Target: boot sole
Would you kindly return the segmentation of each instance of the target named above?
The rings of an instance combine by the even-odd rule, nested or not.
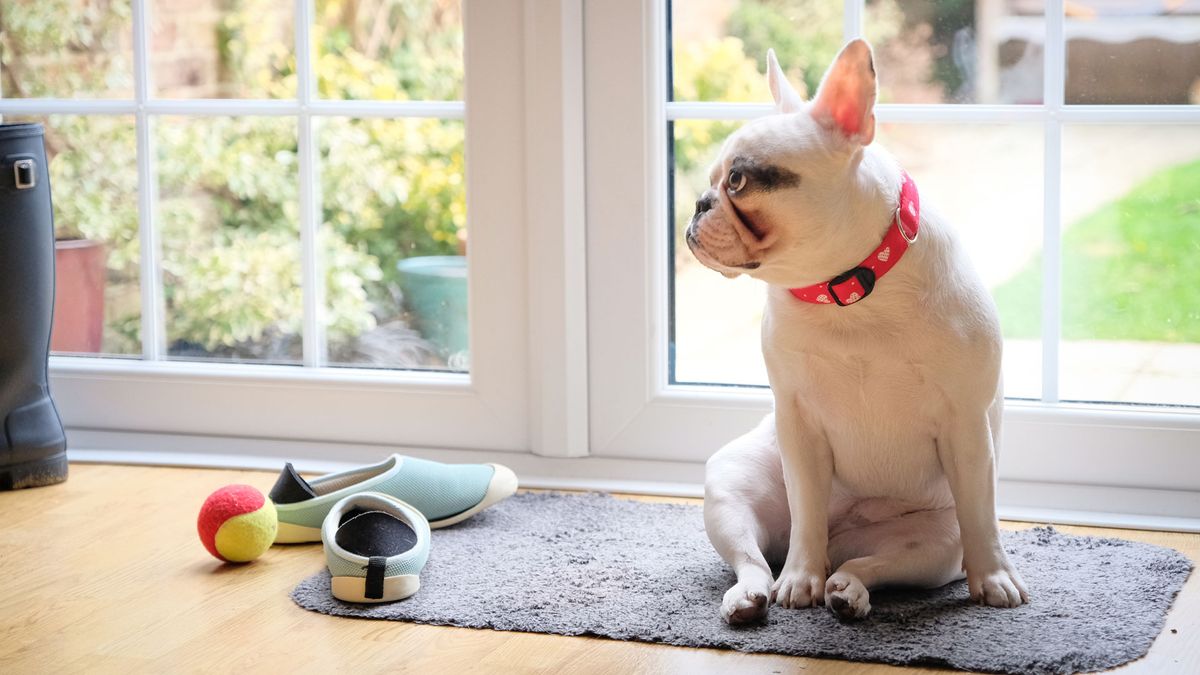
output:
[[[68,462],[66,453],[64,452],[47,458],[5,466],[0,466],[0,491],[5,491],[45,486],[64,482],[68,475]]]

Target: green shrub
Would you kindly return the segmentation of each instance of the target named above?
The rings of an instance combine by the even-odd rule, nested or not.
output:
[[[237,357],[296,357],[302,318],[296,123],[291,118],[188,118],[153,119],[167,336],[178,348]],[[322,207],[320,245],[324,257],[327,331],[331,342],[352,339],[399,311],[395,263],[410,255],[455,254],[466,226],[462,124],[456,120],[317,119]],[[460,99],[462,86],[462,41],[457,0],[317,0],[314,34],[319,95],[332,99]],[[134,128],[129,118],[53,116],[47,120],[59,234],[107,241],[110,293],[136,294],[139,270]],[[68,0],[6,3],[0,21],[5,92],[26,96],[63,95],[58,73],[65,73],[68,91],[130,93],[130,65],[118,47],[131,22],[128,2],[98,0],[84,14]],[[272,18],[286,20],[275,0],[228,0],[222,21],[215,27],[221,64],[217,95],[254,98],[295,98],[296,71],[289,26],[272,25]],[[106,351],[137,352],[140,303],[110,303]]]

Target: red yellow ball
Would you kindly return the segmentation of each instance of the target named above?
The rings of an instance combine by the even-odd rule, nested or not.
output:
[[[210,494],[201,507],[197,525],[200,538],[206,549],[215,557],[224,561],[238,563],[252,561],[266,551],[274,541],[278,525],[277,514],[273,503],[254,487],[247,485],[227,485]]]

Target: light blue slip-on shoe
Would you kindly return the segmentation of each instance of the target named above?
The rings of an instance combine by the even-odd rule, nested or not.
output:
[[[429,521],[429,526],[434,529],[455,524],[514,494],[518,486],[517,478],[511,470],[499,464],[446,464],[399,455],[393,455],[378,464],[327,475],[307,481],[296,472],[290,463],[285,466],[269,496],[276,506],[279,522],[275,543],[301,543],[321,541],[322,523],[334,503],[346,496],[368,491],[379,492],[390,495],[413,506]]]
[[[416,593],[420,587],[420,573],[427,561],[430,549],[430,527],[423,515],[413,507],[387,494],[372,492],[362,492],[345,497],[333,504],[322,524],[321,537],[331,578],[331,593],[337,599],[348,602],[363,603],[389,602],[404,599]]]

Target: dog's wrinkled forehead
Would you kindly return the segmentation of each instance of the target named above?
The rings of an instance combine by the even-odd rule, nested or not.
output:
[[[767,192],[799,185],[801,168],[808,162],[823,154],[819,129],[806,118],[798,116],[771,116],[751,121],[729,137],[710,173],[710,184],[714,185],[732,169],[749,177],[757,189]]]
[[[734,154],[724,165],[728,167],[715,166],[710,177],[710,183],[715,184],[722,178],[723,172],[727,171],[735,175],[739,174],[745,176],[747,186],[758,192],[769,192],[799,186],[801,178],[797,172],[768,156],[756,153]]]

